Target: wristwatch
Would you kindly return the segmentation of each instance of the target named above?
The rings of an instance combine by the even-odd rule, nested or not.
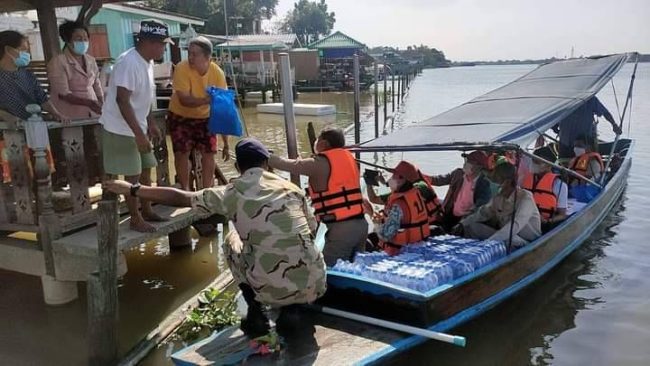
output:
[[[137,193],[140,188],[141,188],[141,184],[138,182],[139,183],[132,184],[130,188],[130,195],[133,197],[137,197]]]

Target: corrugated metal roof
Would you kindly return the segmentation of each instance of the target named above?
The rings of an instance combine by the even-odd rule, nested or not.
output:
[[[219,47],[225,47],[242,48],[247,50],[264,49],[274,48],[275,49],[291,49],[297,38],[295,34],[279,34],[273,35],[261,34],[259,35],[242,35],[225,37],[227,36],[205,35],[210,39],[221,44],[216,45]]]
[[[365,44],[361,43],[339,31],[332,34],[314,42],[308,45],[308,48],[317,49],[348,48],[352,48],[361,49],[366,48]]]

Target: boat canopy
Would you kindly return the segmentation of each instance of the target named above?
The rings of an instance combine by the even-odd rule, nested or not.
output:
[[[431,118],[362,144],[355,151],[409,151],[470,149],[482,146],[524,147],[540,135],[562,120],[597,93],[614,76],[633,54],[612,55],[559,61],[542,65],[529,73],[510,83],[443,113]]]

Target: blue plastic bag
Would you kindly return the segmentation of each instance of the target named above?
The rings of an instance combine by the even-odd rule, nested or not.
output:
[[[208,126],[210,133],[214,134],[229,135],[238,137],[242,136],[242,126],[237,108],[234,102],[235,93],[231,90],[224,89],[213,87],[208,88],[207,92],[211,99]]]

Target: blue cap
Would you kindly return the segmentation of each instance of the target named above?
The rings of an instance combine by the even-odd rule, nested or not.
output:
[[[267,148],[258,140],[254,138],[249,137],[241,140],[237,143],[235,147],[236,159],[238,163],[245,162],[243,163],[257,162],[268,159],[271,155]]]

